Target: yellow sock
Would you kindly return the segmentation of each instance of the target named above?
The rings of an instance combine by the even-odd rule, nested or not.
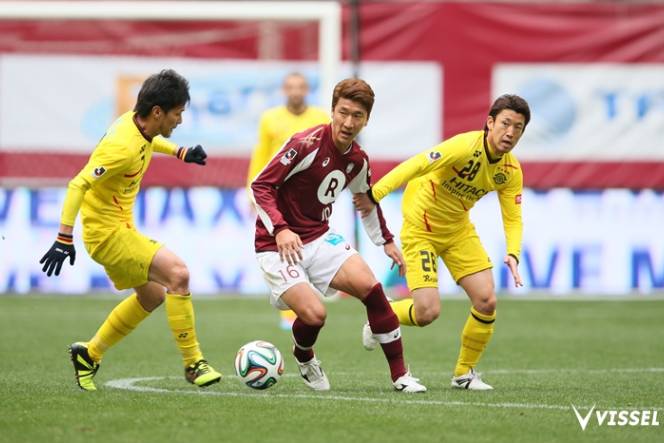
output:
[[[471,306],[471,312],[462,331],[461,344],[461,348],[453,376],[459,376],[464,374],[476,366],[493,333],[496,314],[495,310],[491,315],[481,313]]]
[[[136,293],[133,293],[114,308],[94,336],[88,343],[88,352],[91,358],[97,362],[101,361],[103,354],[111,347],[127,335],[143,320],[147,317],[150,313],[144,309],[138,300]]]
[[[414,302],[412,298],[408,298],[397,301],[390,302],[392,309],[397,316],[401,325],[414,326],[419,326],[416,319],[415,315]]]
[[[169,325],[175,339],[177,345],[182,355],[185,367],[203,358],[196,335],[195,326],[195,318],[193,306],[190,295],[181,295],[166,293],[166,310]]]

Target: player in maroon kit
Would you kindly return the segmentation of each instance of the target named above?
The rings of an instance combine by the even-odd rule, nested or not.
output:
[[[315,390],[330,390],[329,381],[313,351],[313,346],[326,318],[326,309],[314,289],[325,295],[340,290],[359,299],[366,307],[369,324],[387,359],[394,388],[402,392],[425,392],[426,388],[407,369],[404,361],[399,321],[390,306],[379,283],[366,263],[350,245],[328,225],[333,203],[347,186],[353,193],[366,192],[369,188],[370,169],[367,155],[354,140],[367,123],[374,101],[374,93],[367,83],[359,79],[345,79],[335,86],[332,102],[332,120],[330,124],[316,126],[295,135],[287,142],[250,185],[257,211],[255,246],[258,261],[271,291],[270,300],[277,309],[292,309],[298,316],[292,327],[294,343],[293,352],[305,384]],[[375,244],[384,247],[385,254],[393,260],[403,275],[405,262],[385,223],[380,207],[376,206],[369,216],[362,218],[365,230]]]

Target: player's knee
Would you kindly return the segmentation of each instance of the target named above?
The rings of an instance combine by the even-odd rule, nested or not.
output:
[[[321,327],[325,324],[326,316],[326,312],[323,306],[311,306],[300,310],[298,316],[301,321],[310,326]]]
[[[416,311],[416,317],[417,325],[422,327],[430,324],[438,318],[440,314],[440,306],[424,306]]]
[[[487,314],[492,314],[496,309],[497,300],[496,299],[495,293],[491,292],[479,298],[474,305],[475,309],[482,313]]]
[[[188,268],[183,263],[179,263],[173,267],[170,274],[170,287],[169,289],[173,292],[180,294],[185,294],[189,292],[189,280],[190,276]]]

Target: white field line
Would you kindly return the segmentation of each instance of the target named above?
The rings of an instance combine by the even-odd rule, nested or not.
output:
[[[455,406],[475,406],[505,408],[538,409],[570,410],[570,406],[520,403],[496,403],[426,400],[414,400],[406,399],[405,395],[411,398],[416,394],[400,394],[398,398],[353,397],[324,394],[319,395],[307,394],[289,394],[257,393],[251,391],[239,392],[226,392],[195,390],[169,389],[141,386],[136,384],[145,381],[153,381],[166,379],[172,377],[138,377],[113,380],[106,382],[105,386],[113,388],[127,390],[135,392],[167,394],[188,394],[227,397],[241,397],[301,399],[305,399],[383,403],[413,404],[424,405]]]
[[[106,382],[105,386],[112,388],[145,393],[201,395],[227,397],[285,398],[292,398],[337,401],[349,401],[375,403],[391,403],[421,405],[454,406],[468,406],[494,408],[529,409],[562,410],[568,411],[572,407],[568,405],[501,402],[497,403],[470,401],[438,400],[414,399],[421,396],[417,394],[397,394],[392,398],[340,396],[323,393],[317,395],[313,394],[281,394],[270,392],[258,392],[247,390],[240,392],[225,392],[205,390],[179,389],[169,389],[145,386],[140,386],[139,383],[143,382],[170,379],[181,379],[178,377],[141,377],[118,379]],[[592,372],[596,373],[621,372],[632,373],[655,372],[664,372],[664,368],[610,368],[606,369],[581,370],[585,373]],[[516,369],[512,370],[505,369],[490,371],[497,374],[502,373],[506,374],[521,373],[546,373],[562,371],[569,372],[580,372],[580,369]],[[631,407],[614,407],[602,409],[626,410],[664,410],[664,406],[642,407],[629,406]],[[285,374],[284,377],[297,377],[297,374]],[[238,378],[231,375],[224,378]],[[575,405],[579,407],[585,406]]]

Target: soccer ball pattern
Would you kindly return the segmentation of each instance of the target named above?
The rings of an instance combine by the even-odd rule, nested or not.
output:
[[[282,356],[279,350],[272,344],[266,341],[256,340],[248,343],[241,347],[237,353],[234,366],[236,374],[240,377],[244,384],[254,389],[264,390],[275,384],[279,379],[284,371],[284,364]]]

